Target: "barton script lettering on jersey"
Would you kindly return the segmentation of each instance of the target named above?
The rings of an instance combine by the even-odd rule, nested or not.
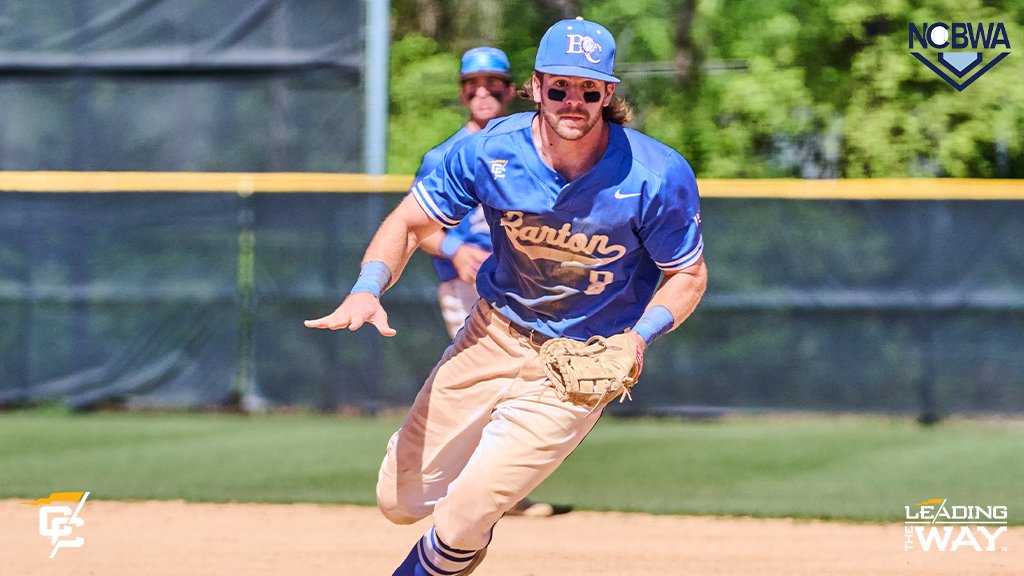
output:
[[[544,259],[562,262],[562,266],[586,268],[594,268],[606,265],[619,259],[627,252],[623,245],[611,244],[607,235],[596,234],[589,236],[583,233],[572,233],[572,225],[567,222],[558,227],[526,225],[523,212],[517,211],[506,211],[500,223],[510,241],[516,249],[533,259]]]

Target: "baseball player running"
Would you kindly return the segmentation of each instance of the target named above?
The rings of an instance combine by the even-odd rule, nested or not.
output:
[[[694,174],[682,156],[658,141],[623,126],[629,111],[615,95],[613,34],[597,23],[575,18],[554,23],[540,41],[533,75],[524,89],[538,110],[494,120],[484,129],[454,146],[435,170],[415,183],[413,192],[385,219],[368,247],[356,286],[332,314],[306,322],[307,327],[355,330],[369,322],[384,336],[396,335],[378,298],[399,276],[418,243],[440,229],[454,227],[480,204],[491,230],[494,254],[482,264],[476,279],[480,300],[420,391],[402,427],[391,437],[379,474],[376,499],[387,519],[404,525],[432,515],[432,524],[393,575],[469,575],[484,558],[494,527],[503,514],[550,475],[579,444],[596,423],[607,403],[636,383],[646,346],[682,323],[695,309],[706,287],[698,192]]]
[[[481,265],[491,254],[490,232],[481,207],[477,207],[456,226],[432,235],[420,244],[420,248],[432,256],[435,270],[439,278],[438,299],[443,320],[450,337],[454,339],[479,297],[475,285],[477,273]],[[468,50],[462,55],[460,73],[460,101],[469,113],[469,119],[465,125],[443,142],[425,154],[415,180],[423,179],[440,164],[446,152],[463,139],[484,128],[491,119],[507,115],[509,104],[515,96],[515,87],[511,77],[509,59],[503,51],[496,48],[483,46]],[[510,509],[506,514],[533,517],[553,516],[555,509],[551,504],[525,498]]]

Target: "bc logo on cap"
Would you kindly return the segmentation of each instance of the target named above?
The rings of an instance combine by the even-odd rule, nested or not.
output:
[[[575,34],[568,34],[568,48],[565,54],[583,54],[588,61],[594,64],[600,63],[600,58],[595,59],[593,56],[595,52],[602,52],[602,47],[592,37]]]
[[[616,50],[615,40],[610,32],[600,24],[579,18],[560,21],[551,26],[542,38],[538,49],[534,70],[540,73],[593,79],[613,83],[620,82],[614,75],[614,66]]]

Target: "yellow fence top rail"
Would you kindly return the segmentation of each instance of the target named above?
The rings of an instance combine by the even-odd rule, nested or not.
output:
[[[307,193],[330,192],[406,192],[412,182],[413,176],[323,173],[163,172],[80,172],[37,171],[33,172],[0,172],[0,190],[27,192],[234,192],[242,194],[265,192],[286,192]]]
[[[246,195],[254,193],[335,193],[358,192],[406,192],[414,179],[411,175],[383,175],[319,173],[167,172],[140,172],[0,171],[0,192],[231,192]],[[850,199],[855,200],[1024,200],[1024,179],[985,179],[921,178],[917,179],[848,179],[826,180],[776,179],[698,179],[701,197],[712,198]]]
[[[840,179],[836,180],[760,179],[698,180],[701,197],[740,198],[834,199],[873,200],[1024,200],[1024,180],[998,179],[909,178],[905,179]]]

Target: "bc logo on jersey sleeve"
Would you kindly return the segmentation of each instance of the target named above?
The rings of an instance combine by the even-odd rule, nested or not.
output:
[[[513,322],[548,335],[585,339],[592,335],[618,333],[637,321],[661,279],[661,273],[681,270],[699,261],[703,247],[696,180],[686,160],[670,148],[635,131],[611,123],[610,143],[598,168],[570,182],[542,162],[534,147],[531,129],[533,111],[491,122],[486,129],[454,147],[440,167],[414,185],[415,198],[429,215],[445,227],[456,225],[479,202],[490,226],[495,256],[480,271],[477,288],[480,294]]]

